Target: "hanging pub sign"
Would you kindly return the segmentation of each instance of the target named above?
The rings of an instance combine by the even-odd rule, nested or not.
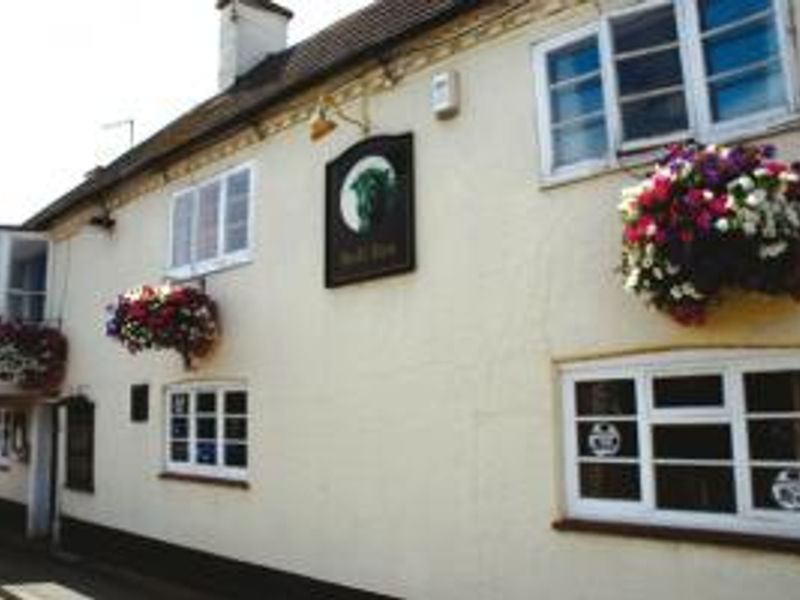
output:
[[[369,279],[411,271],[415,266],[413,135],[407,134],[396,136],[383,136],[370,138],[352,147],[327,166],[326,197],[326,287],[331,288]]]

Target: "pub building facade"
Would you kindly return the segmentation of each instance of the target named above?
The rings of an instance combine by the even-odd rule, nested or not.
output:
[[[797,0],[435,0],[379,0],[291,48],[285,48],[291,12],[269,1],[220,0],[220,93],[103,168],[25,223],[0,235],[4,348],[0,349],[0,499],[2,525],[89,554],[237,597],[519,598],[790,598],[800,585],[800,306],[788,295],[728,289],[690,326],[671,317],[702,296],[695,287],[680,288],[654,309],[624,287],[642,292],[641,271],[619,274],[623,232],[618,206],[623,188],[640,185],[663,145],[696,143],[727,158],[737,145],[771,144],[785,165],[799,159]],[[790,215],[794,170],[765,158],[764,178],[775,177]],[[626,232],[626,248],[658,232],[652,224]],[[48,344],[25,344],[36,333]]]

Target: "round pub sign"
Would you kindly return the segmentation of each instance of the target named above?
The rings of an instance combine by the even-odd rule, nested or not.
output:
[[[326,287],[333,287],[413,270],[415,266],[414,227],[413,137],[408,134],[399,136],[385,136],[370,138],[352,147],[327,166],[326,213]]]

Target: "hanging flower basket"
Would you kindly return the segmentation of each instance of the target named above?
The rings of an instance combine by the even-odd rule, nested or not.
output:
[[[176,351],[181,355],[187,368],[191,367],[191,359],[205,356],[211,349],[219,334],[218,314],[215,302],[206,293],[191,287],[167,286],[157,287],[145,286],[119,296],[115,304],[109,306],[106,330],[108,336],[116,339],[133,354],[150,349],[158,350],[167,349]]]
[[[739,289],[773,295],[789,295],[800,300],[800,164],[789,164],[774,160],[774,148],[767,146],[675,146],[668,147],[665,157],[657,163],[651,174],[639,185],[623,190],[620,209],[624,226],[621,271],[625,278],[625,288],[685,326],[705,323],[709,307],[719,302],[724,289]]]
[[[30,323],[8,322],[0,320],[0,381],[15,385],[24,390],[50,391],[58,388],[65,375],[67,352],[67,341],[63,334],[57,329],[42,324]]]

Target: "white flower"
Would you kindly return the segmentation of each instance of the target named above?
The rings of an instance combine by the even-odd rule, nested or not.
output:
[[[780,173],[779,177],[781,181],[795,183],[800,182],[800,177],[797,173],[790,171],[784,171]]]
[[[767,192],[762,189],[756,189],[749,194],[745,200],[746,204],[751,207],[755,207],[762,203],[767,197]]]
[[[684,295],[683,291],[682,286],[676,286],[671,288],[670,292],[671,296],[677,300],[681,299]]]
[[[666,267],[667,273],[672,276],[677,275],[680,271],[680,267],[669,262],[667,262]]]
[[[750,236],[754,236],[757,231],[757,225],[751,220],[745,220],[742,226],[743,232],[744,230],[745,235]]]
[[[755,169],[753,173],[755,177],[761,178],[769,175],[769,171],[762,167],[758,167],[760,168]]]
[[[759,250],[759,254],[762,259],[776,258],[785,252],[788,248],[788,244],[785,242],[780,242],[772,244],[761,246]]]
[[[728,219],[722,218],[716,221],[715,226],[720,232],[724,233],[730,230],[730,223]]]
[[[714,193],[710,190],[705,190],[704,189],[703,194],[704,199],[708,201],[713,200],[714,196]]]
[[[653,268],[653,274],[656,279],[661,280],[664,278],[664,274],[662,270],[658,267]]]
[[[629,274],[626,280],[625,285],[625,289],[630,291],[635,289],[638,284],[641,273],[640,269],[633,269]]]
[[[735,180],[729,184],[729,189],[737,187],[741,188],[743,191],[748,192],[752,191],[755,187],[754,181],[748,176],[744,175]]]

